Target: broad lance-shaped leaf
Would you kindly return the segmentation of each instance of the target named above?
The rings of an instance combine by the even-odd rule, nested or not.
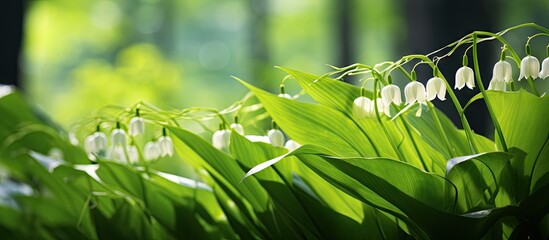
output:
[[[276,95],[266,92],[243,81],[239,80],[244,85],[251,90],[264,106],[273,119],[290,138],[302,144],[311,144],[328,147],[339,154],[347,156],[361,156],[376,155],[376,151],[369,140],[362,134],[356,134],[362,131],[352,121],[336,110],[320,105],[304,103],[280,97]]]
[[[421,117],[416,117],[413,108],[408,113],[403,115],[407,122],[413,126],[412,136],[407,136],[403,122],[398,119],[391,121],[384,119],[383,121],[384,125],[392,135],[394,139],[399,140],[399,149],[407,159],[402,159],[417,167],[428,166],[428,170],[443,174],[446,160],[452,156],[450,156],[440,133],[437,129],[432,116],[428,111],[423,113]],[[326,77],[322,77],[285,68],[280,68],[292,76],[313,99],[322,104],[340,111],[351,117],[353,100],[359,95],[360,90],[358,87]],[[442,123],[443,128],[458,155],[465,155],[469,153],[469,146],[465,144],[467,140],[463,131],[457,129],[451,121],[442,113],[437,110],[437,114]],[[379,129],[380,127],[376,120],[358,120],[357,122],[374,141],[382,146],[387,146],[389,143],[381,143],[387,138]],[[493,151],[493,142],[479,135],[474,135],[481,151]],[[425,159],[423,164],[419,161],[420,157],[418,155],[414,145],[417,147]],[[365,94],[371,96],[370,91]]]
[[[499,192],[500,188],[499,179],[506,176],[507,171],[504,171],[504,168],[515,155],[504,152],[490,152],[453,158],[448,161],[446,171],[446,178],[452,182],[458,189],[457,213],[464,213],[469,212],[473,209],[483,209],[495,206],[495,198]],[[488,197],[485,193],[489,193]]]
[[[328,156],[322,152],[315,152],[307,146],[301,146],[310,153],[300,154],[299,148],[287,155],[294,155],[318,174],[348,194],[364,202],[398,217],[406,223],[415,237],[434,239],[440,238],[451,239],[473,239],[482,237],[494,223],[502,217],[516,213],[508,207],[491,210],[489,214],[480,216],[476,215],[467,216],[454,215],[452,211],[456,195],[456,191],[453,185],[447,180],[439,176],[422,171],[406,163],[384,158],[367,159],[363,158],[337,158]],[[252,170],[256,172],[265,165]]]
[[[514,147],[523,150],[527,154],[524,161],[513,161],[512,164],[517,171],[515,174],[515,183],[518,188],[518,200],[522,199],[531,193],[549,183],[549,177],[546,176],[549,172],[549,154],[549,96],[539,97],[533,95],[523,90],[516,92],[502,92],[488,91],[487,96],[492,107],[497,120],[500,124],[503,136],[509,148]],[[527,180],[521,176],[530,176]]]

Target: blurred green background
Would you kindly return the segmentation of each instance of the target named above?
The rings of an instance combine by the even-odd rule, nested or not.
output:
[[[247,90],[229,77],[236,76],[261,87],[276,91],[284,74],[272,67],[278,65],[318,74],[328,72],[327,64],[341,66],[359,62],[370,64],[396,59],[405,54],[430,52],[474,30],[486,30],[495,31],[524,22],[536,22],[547,27],[549,2],[542,0],[513,1],[509,0],[476,1],[394,0],[214,0],[188,1],[162,0],[34,0],[22,2],[23,29],[19,71],[16,81],[25,91],[32,101],[63,125],[68,126],[95,109],[108,104],[127,105],[142,100],[164,108],[183,108],[193,106],[225,107],[244,96]],[[474,129],[483,129],[484,120],[472,123]],[[299,90],[290,81],[287,88],[291,94]],[[457,65],[447,69],[454,71],[460,66],[461,58],[457,57]],[[495,48],[493,58],[499,57]],[[488,58],[486,66],[494,63]]]

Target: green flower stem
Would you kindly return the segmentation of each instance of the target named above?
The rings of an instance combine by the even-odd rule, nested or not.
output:
[[[464,128],[469,145],[472,154],[478,153],[478,147],[477,147],[473,137],[473,132],[464,113],[464,111],[452,88],[449,84],[447,80],[441,72],[439,77],[443,79],[446,85],[447,91],[457,111],[460,116],[460,119]],[[420,59],[429,65],[433,68],[435,67],[435,64],[427,57],[423,55],[410,55],[406,58],[416,58]]]
[[[427,106],[428,106],[432,116],[435,121],[435,122],[437,129],[443,138],[444,142],[445,145],[451,158],[457,157],[457,153],[456,153],[454,148],[452,148],[447,135],[446,134],[441,123],[435,108],[433,104],[431,102],[427,101]]]
[[[534,94],[539,97],[540,97],[540,94],[535,85],[533,81],[533,79],[531,76],[527,78],[527,81]]]
[[[417,153],[421,161],[423,167],[425,171],[430,172],[433,170],[431,169],[430,171],[425,162],[425,158],[419,149],[415,140],[412,134],[409,123],[400,115],[398,118],[401,120],[407,133],[410,138]]]
[[[373,94],[374,107],[376,118],[378,122],[383,130],[384,133],[391,144],[394,150],[397,154],[399,159],[402,161],[406,161],[406,159],[400,150],[399,150],[397,145],[396,145],[394,140],[384,125],[380,115],[377,103],[377,91],[379,86],[378,85],[378,79],[377,77],[374,81],[374,96]],[[375,71],[372,72],[375,73]]]
[[[500,141],[503,151],[507,152],[509,151],[500,126],[495,116],[492,106],[488,97],[481,78],[480,69],[478,61],[477,42],[477,34],[475,31],[473,34],[473,56],[474,70],[477,83],[478,87],[482,94],[485,101],[486,105],[494,126],[497,132],[498,137]]]

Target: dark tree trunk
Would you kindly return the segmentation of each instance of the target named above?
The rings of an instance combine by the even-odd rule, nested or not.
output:
[[[24,0],[18,0],[16,1],[8,1],[0,5],[0,31],[2,32],[2,36],[0,42],[0,83],[10,85],[21,86],[20,77],[19,59],[21,51],[23,31],[23,25],[25,2]]]
[[[269,81],[268,76],[269,76],[268,72],[271,71],[273,66],[269,66],[269,52],[268,39],[269,35],[268,20],[268,0],[250,0],[249,7],[250,7],[249,38],[251,53],[251,74],[252,78],[251,80],[262,86],[269,87],[275,87],[270,85],[274,81]]]
[[[498,18],[493,14],[499,12],[494,6],[498,4],[492,4],[487,0],[440,1],[434,0],[408,0],[402,2],[405,3],[407,38],[404,44],[405,54],[417,53],[426,54],[442,47],[475,30],[483,30],[494,31],[495,22]],[[491,126],[486,108],[484,104],[475,103],[467,110],[466,114],[473,130],[484,135],[492,133]],[[441,61],[438,67],[453,87],[456,70],[462,65],[462,58],[464,47],[454,55]],[[491,67],[497,59],[498,55],[490,48],[479,48],[479,63],[483,80],[486,87],[491,76]],[[443,111],[460,127],[460,119],[451,101],[439,102],[435,100],[435,104]],[[478,87],[473,90],[463,89],[457,92],[458,97],[462,105],[478,92]],[[418,79],[425,80],[432,77],[432,70],[422,67],[418,72]],[[469,67],[473,67],[471,53],[469,51]]]
[[[338,53],[337,65],[340,67],[346,66],[354,63],[355,59],[355,56],[353,52],[354,46],[353,40],[352,17],[353,10],[353,6],[352,0],[337,0],[332,3],[333,5],[334,13],[336,24],[336,32],[338,47]],[[344,80],[347,82],[351,82],[354,80],[348,77]]]

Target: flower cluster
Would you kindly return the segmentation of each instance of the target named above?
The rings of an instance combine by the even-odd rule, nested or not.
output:
[[[230,124],[230,129],[239,134],[245,137],[249,140],[253,142],[261,142],[268,143],[276,147],[283,147],[291,151],[296,149],[301,145],[296,142],[292,140],[285,140],[284,134],[278,127],[274,121],[273,124],[273,128],[268,131],[266,136],[250,135],[245,135],[243,126],[238,122],[238,118],[235,118],[235,123]],[[219,150],[228,151],[230,144],[231,130],[225,128],[225,124],[220,124],[219,130],[215,131],[212,136],[212,145]]]
[[[361,96],[355,99],[353,105],[353,114],[357,119],[368,118],[372,118],[376,116],[376,107],[379,114],[384,114],[389,117],[391,117],[390,106],[393,104],[400,106],[402,102],[400,88],[396,85],[392,84],[388,84],[381,89],[381,98],[377,98],[373,100],[365,96]],[[441,77],[433,77],[428,80],[426,88],[421,82],[416,81],[412,81],[406,85],[404,89],[405,103],[407,105],[411,105],[416,103],[423,104],[427,101],[431,101],[437,98],[442,101],[446,100],[446,83]]]
[[[145,121],[139,114],[138,108],[136,111],[136,116],[130,119],[128,128],[129,136],[121,126],[121,122],[116,122],[116,126],[112,131],[110,135],[110,145],[108,145],[109,142],[105,133],[101,132],[100,126],[98,125],[95,132],[85,139],[84,148],[90,159],[95,160],[98,158],[104,158],[124,163],[135,163],[139,161],[140,154],[137,147],[133,141],[129,144],[127,140],[130,136],[132,138],[145,133]],[[149,161],[155,160],[162,157],[172,156],[174,152],[172,139],[168,136],[165,128],[163,128],[163,134],[155,141],[151,141],[145,144],[143,150],[143,159]]]

